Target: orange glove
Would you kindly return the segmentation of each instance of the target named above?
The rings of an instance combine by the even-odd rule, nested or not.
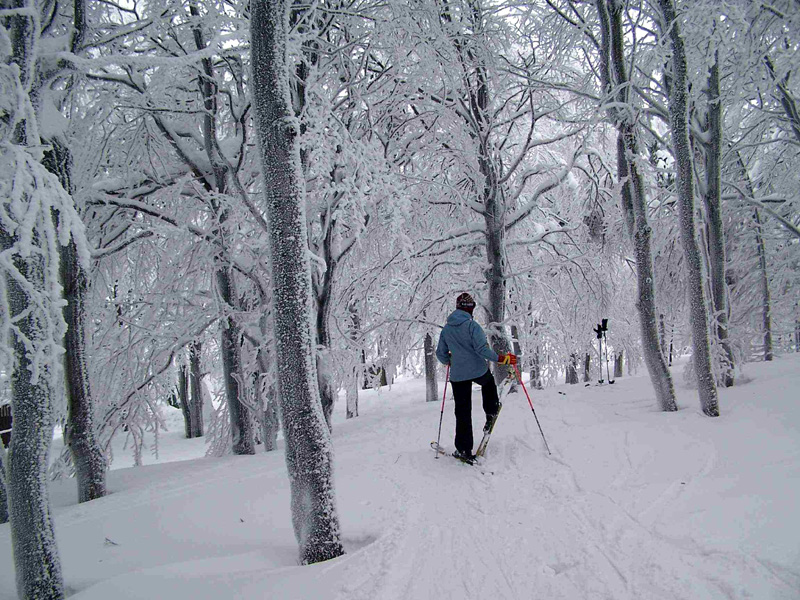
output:
[[[498,362],[499,364],[508,365],[517,365],[517,359],[516,355],[509,353],[507,354],[500,354]]]

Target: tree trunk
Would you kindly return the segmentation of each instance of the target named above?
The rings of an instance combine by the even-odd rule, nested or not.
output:
[[[627,112],[614,109],[611,113],[617,128],[617,157],[618,181],[624,182],[622,189],[622,209],[629,234],[632,240],[637,268],[637,308],[639,315],[641,338],[644,358],[661,411],[677,411],[673,381],[660,348],[656,318],[657,314],[651,244],[651,229],[648,223],[646,193],[642,176],[638,166],[639,152],[635,126]],[[616,90],[616,101],[621,105],[628,104],[628,79],[624,54],[624,41],[621,15],[622,7],[614,0],[595,0],[601,24],[602,42],[601,60],[605,89],[609,94]]]
[[[430,333],[426,333],[424,343],[425,366],[426,388],[426,402],[435,402],[438,398],[437,363],[435,355],[435,351],[433,339]]]
[[[757,207],[754,212],[757,251],[759,262],[759,268],[762,305],[762,319],[764,350],[764,361],[773,361],[773,345],[771,325],[771,301],[767,268],[766,255],[766,249],[763,236],[762,222]]]
[[[178,372],[178,378],[177,393],[180,407],[183,415],[185,428],[185,437],[189,440],[192,436],[192,415],[189,394],[187,370],[186,364],[180,364]]]
[[[623,376],[623,351],[621,351],[615,356],[614,377],[615,379],[619,378]]]
[[[232,445],[233,453],[237,455],[250,455],[255,453],[255,449],[252,420],[249,408],[242,401],[243,390],[239,389],[243,374],[241,366],[241,335],[239,327],[233,315],[224,315],[222,319],[221,348],[224,381],[231,425]],[[222,299],[228,307],[234,307],[236,298],[233,278],[228,267],[216,271],[217,283]]]
[[[317,289],[316,331],[317,335],[317,371],[320,396],[324,415],[329,428],[332,430],[332,415],[337,392],[334,379],[333,359],[331,355],[330,314],[333,278],[336,264],[332,251],[333,240],[332,235],[334,227],[332,225],[328,227],[327,234],[321,242],[323,257],[326,267],[325,271],[320,276],[316,286],[312,285],[312,289]]]
[[[39,373],[38,380],[33,377],[33,366],[23,339],[13,332],[11,343],[15,359],[14,368],[10,375],[14,428],[12,442],[7,458],[7,499],[18,596],[24,599],[60,599],[64,597],[61,569],[50,511],[47,483],[47,471],[54,424],[52,401],[54,394],[48,383],[49,374]],[[41,336],[39,324],[45,321],[15,278],[6,276],[7,300],[11,318],[16,320],[16,328],[25,339],[37,342]],[[38,258],[14,259],[17,270],[37,288],[43,285],[43,266]],[[0,229],[4,251],[12,246],[8,235]]]
[[[203,408],[202,377],[200,360],[202,351],[202,344],[199,342],[194,342],[189,347],[189,376],[191,396],[190,411],[190,415],[191,435],[187,437],[195,438],[204,436]]]
[[[577,355],[573,353],[570,356],[566,371],[566,377],[565,382],[568,384],[578,384],[578,360]]]
[[[79,503],[106,496],[106,461],[95,434],[94,411],[85,356],[85,299],[89,288],[86,274],[78,262],[78,256],[76,244],[72,241],[67,246],[61,246],[61,276],[66,304],[62,310],[67,327],[64,341],[66,349],[65,362],[68,408],[65,438],[70,450],[76,471]]]
[[[261,430],[265,452],[275,451],[277,444],[277,438],[279,427],[279,414],[274,382],[270,381],[264,390],[264,383],[260,377],[256,381],[256,402],[260,410],[259,418],[261,426]],[[257,360],[261,374],[266,377],[270,371],[267,350],[262,345],[257,352]],[[267,324],[266,313],[260,319],[259,326],[263,337],[267,335]]]
[[[537,346],[535,350],[531,368],[531,372],[530,379],[534,388],[539,390],[543,389],[541,361],[540,348]]]
[[[0,524],[4,524],[8,522],[8,510],[6,484],[6,467],[5,469],[6,461],[6,453],[4,444],[0,441]]]
[[[62,310],[67,329],[64,339],[65,353],[64,363],[67,398],[67,419],[64,436],[72,457],[76,472],[79,503],[106,496],[106,461],[95,434],[94,417],[94,403],[92,398],[86,361],[85,322],[85,303],[89,288],[88,277],[78,259],[78,250],[73,240],[68,245],[59,247],[60,259],[59,273],[66,303]],[[43,163],[48,170],[59,178],[61,186],[72,195],[71,175],[72,157],[68,148],[58,140],[50,140],[51,150],[45,153]]]
[[[292,111],[289,84],[290,67],[287,52],[289,0],[253,0],[251,4],[252,94],[264,180],[271,183],[264,190],[265,211],[269,220],[273,287],[273,309],[279,396],[286,446],[286,457],[291,486],[292,520],[303,564],[320,562],[343,554],[332,476],[332,441],[320,401],[314,353],[311,281],[308,253],[304,195],[300,162],[297,123]]]
[[[724,362],[722,366],[721,381],[725,387],[731,387],[734,383],[734,354],[729,340],[728,323],[728,295],[725,277],[725,243],[721,212],[721,166],[722,128],[722,109],[720,97],[718,55],[718,51],[708,77],[708,87],[709,105],[707,119],[707,129],[709,140],[705,147],[705,162],[706,192],[703,197],[707,222],[708,246],[711,281],[711,292],[716,334],[724,354]]]
[[[0,248],[12,262],[17,278],[3,269],[2,275],[5,279],[4,319],[13,320],[15,327],[9,328],[8,351],[12,359],[9,374],[14,431],[6,464],[6,491],[18,597],[27,600],[59,600],[65,597],[60,561],[51,517],[47,481],[47,472],[54,425],[53,402],[56,392],[51,386],[56,379],[54,371],[58,359],[51,353],[59,327],[53,321],[58,309],[49,303],[54,300],[52,278],[58,258],[48,251],[47,241],[40,238],[51,215],[37,215],[21,206],[11,209],[8,193],[0,197],[3,224],[0,228]],[[4,87],[4,95],[13,97],[9,104],[15,105],[10,115],[6,104],[4,119],[15,119],[12,144],[23,147],[39,143],[24,115],[17,113],[30,107],[30,92],[34,75],[39,22],[35,12],[39,9],[29,0],[2,0],[0,8],[9,10],[2,22],[6,49],[11,51],[10,62],[16,69],[8,69],[16,79],[12,88]],[[24,223],[33,235],[28,243],[32,251],[24,258],[12,249],[18,241],[7,229],[9,216],[23,211],[36,219],[36,223]],[[0,146],[0,169],[5,177],[12,177],[21,166],[16,158],[6,158],[17,149],[7,149],[7,138]],[[23,193],[14,202],[30,202],[28,184],[22,181]],[[35,303],[29,293],[45,299]],[[24,169],[31,171],[39,165],[24,165]],[[32,362],[31,355],[37,355],[38,366]],[[23,278],[29,291],[21,284],[17,277]],[[42,190],[53,195],[57,190]]]
[[[708,327],[708,313],[703,286],[703,263],[696,238],[693,169],[688,127],[688,91],[686,59],[680,24],[676,18],[673,0],[658,0],[664,23],[665,30],[671,42],[672,56],[672,84],[669,91],[670,126],[676,164],[676,181],[680,229],[688,277],[690,315],[693,343],[693,358],[702,410],[707,416],[719,416],[717,389],[712,367]]]
[[[589,354],[587,353],[584,360],[584,370],[583,381],[588,383],[591,379],[591,375],[590,370],[591,358]],[[602,377],[602,365],[600,361],[597,361],[601,368],[601,379]]]
[[[363,377],[364,354],[362,350],[357,349],[352,351],[352,364],[350,377],[346,384],[346,419],[358,417],[359,384]],[[358,314],[356,305],[352,302],[348,305],[348,309],[351,319],[350,318],[349,336],[352,342],[356,343],[360,335],[360,320]]]

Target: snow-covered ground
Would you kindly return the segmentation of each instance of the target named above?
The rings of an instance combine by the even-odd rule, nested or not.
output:
[[[403,381],[386,391],[362,394],[360,417],[346,422],[340,401],[335,428],[337,498],[347,555],[326,563],[300,568],[290,521],[288,484],[282,451],[250,457],[203,458],[203,440],[183,440],[179,414],[171,417],[175,430],[161,436],[159,456],[145,455],[146,467],[114,469],[109,476],[109,497],[77,506],[74,482],[58,482],[52,490],[56,528],[66,584],[74,599],[197,599],[233,598],[386,600],[511,599],[800,599],[800,393],[800,355],[746,367],[750,381],[721,392],[722,418],[703,417],[694,391],[679,387],[679,413],[658,413],[647,377],[618,379],[614,386],[562,386],[534,393],[534,403],[552,451],[548,457],[524,394],[508,395],[483,467],[470,467],[447,457],[435,461],[429,442],[436,437],[440,402],[425,403],[423,381]],[[0,526],[0,600],[16,598],[8,525]],[[442,440],[452,447],[452,403],[448,400]],[[477,388],[473,393],[476,435],[483,421]],[[126,459],[117,451],[117,468]]]

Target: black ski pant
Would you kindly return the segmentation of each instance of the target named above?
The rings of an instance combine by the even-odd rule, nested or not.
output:
[[[497,386],[491,373],[487,368],[486,373],[478,378],[461,381],[451,381],[452,390],[454,398],[456,423],[455,446],[458,451],[471,453],[473,447],[472,412],[472,400],[471,395],[473,382],[481,386],[483,409],[487,415],[497,414],[499,406]]]

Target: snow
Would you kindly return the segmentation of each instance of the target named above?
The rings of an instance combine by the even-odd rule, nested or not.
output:
[[[301,568],[291,522],[289,485],[281,440],[279,452],[205,459],[202,440],[183,440],[179,410],[165,418],[173,431],[160,437],[159,461],[139,468],[116,468],[108,474],[110,496],[78,506],[74,480],[52,484],[53,510],[66,587],[74,599],[224,598],[437,599],[717,599],[787,599],[800,597],[800,519],[795,515],[800,475],[800,412],[796,391],[800,383],[800,355],[789,355],[768,363],[751,364],[734,388],[720,390],[721,417],[712,419],[702,415],[696,391],[677,385],[679,412],[660,413],[647,377],[618,378],[613,386],[563,386],[530,392],[553,455],[548,457],[523,392],[507,396],[482,468],[470,467],[448,457],[436,459],[428,444],[436,437],[441,402],[425,402],[425,379],[397,381],[389,390],[361,392],[358,418],[345,420],[345,402],[338,401],[334,415],[335,479],[346,556]],[[0,526],[0,600],[16,598],[8,525]],[[452,397],[449,389],[442,439],[452,449]],[[478,389],[473,391],[475,430],[483,424]]]

